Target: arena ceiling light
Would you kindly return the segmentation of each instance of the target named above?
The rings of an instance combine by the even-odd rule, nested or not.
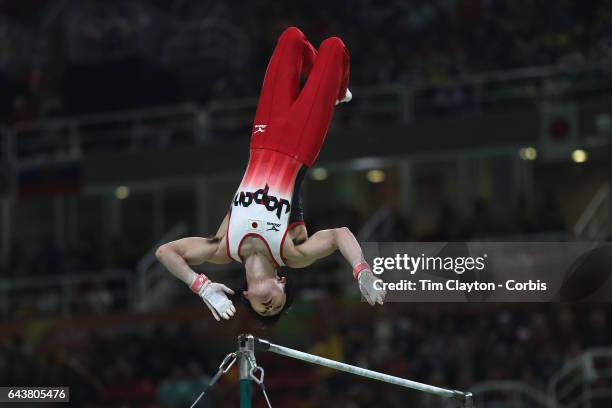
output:
[[[118,186],[115,190],[115,195],[117,199],[121,200],[125,199],[129,197],[130,191],[128,187],[126,186]]]
[[[572,152],[572,160],[576,163],[583,163],[587,161],[588,159],[588,154],[585,150],[579,149],[577,149]]]
[[[533,147],[524,147],[519,150],[519,155],[522,160],[534,160],[536,159],[538,154],[536,149]]]
[[[317,167],[312,169],[310,174],[312,179],[318,181],[323,181],[327,179],[329,175],[329,171],[326,168],[322,167]]]
[[[369,182],[374,183],[380,183],[384,181],[386,177],[386,175],[384,171],[379,169],[371,169],[373,170],[369,170],[366,174],[366,178]]]

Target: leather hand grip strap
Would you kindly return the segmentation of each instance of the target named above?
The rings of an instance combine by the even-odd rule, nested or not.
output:
[[[190,287],[191,291],[198,294],[201,288],[205,283],[209,281],[209,280],[206,275],[202,274],[199,274],[194,281]]]
[[[354,266],[353,271],[353,275],[355,279],[358,279],[358,277],[361,271],[362,271],[365,269],[370,269],[370,267],[368,263],[364,261],[365,262],[361,262]]]

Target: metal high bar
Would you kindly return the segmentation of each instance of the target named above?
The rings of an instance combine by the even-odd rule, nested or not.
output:
[[[472,393],[448,389],[417,382],[359,367],[314,355],[271,343],[248,334],[244,334],[239,337],[239,344],[249,345],[248,349],[254,354],[254,350],[259,350],[266,351],[341,371],[360,376],[427,393],[456,400],[465,408],[473,408],[473,398]]]

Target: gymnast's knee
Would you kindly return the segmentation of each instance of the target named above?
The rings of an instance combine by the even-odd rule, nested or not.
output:
[[[282,34],[278,37],[278,43],[284,42],[295,43],[302,43],[305,37],[302,31],[296,27],[292,26],[284,30]]]

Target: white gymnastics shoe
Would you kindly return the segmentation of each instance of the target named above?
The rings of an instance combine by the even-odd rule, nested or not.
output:
[[[338,100],[336,100],[336,105],[338,105],[340,103],[346,103],[352,100],[352,94],[348,88],[347,89],[345,95],[342,99]]]

